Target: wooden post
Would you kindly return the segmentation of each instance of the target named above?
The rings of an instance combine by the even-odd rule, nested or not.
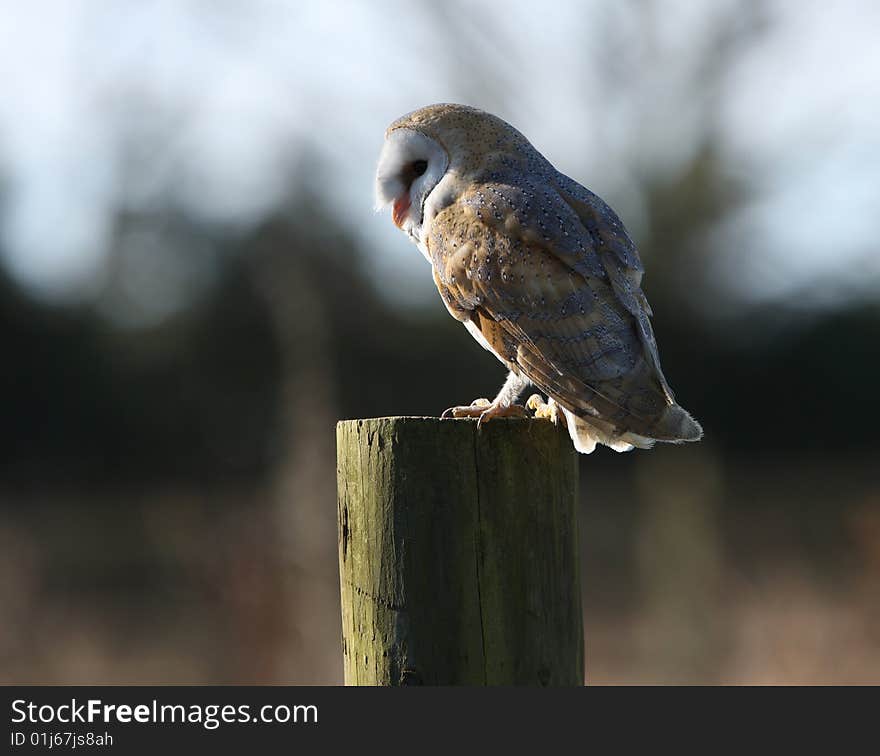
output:
[[[478,431],[474,420],[398,417],[339,422],[337,428],[339,550],[345,680],[348,685],[582,685],[584,672],[577,519],[577,461],[567,434],[546,420],[493,420]]]

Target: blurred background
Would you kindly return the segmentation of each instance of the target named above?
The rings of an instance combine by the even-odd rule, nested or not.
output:
[[[707,430],[701,444],[621,455],[604,448],[580,460],[587,678],[593,683],[880,683],[880,305],[880,5],[875,2],[527,2],[271,2],[267,0],[35,0],[0,5],[0,382],[0,681],[38,683],[340,683],[342,676],[335,523],[335,422],[342,418],[437,412],[497,390],[505,372],[445,313],[420,253],[372,205],[372,177],[385,126],[405,112],[439,100],[469,103],[498,114],[522,130],[554,164],[615,206],[641,250],[665,370],[680,399]]]

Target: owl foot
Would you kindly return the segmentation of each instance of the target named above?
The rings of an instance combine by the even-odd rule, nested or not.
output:
[[[527,400],[526,407],[533,410],[535,414],[535,418],[550,420],[554,425],[558,425],[561,421],[564,428],[566,424],[564,415],[559,412],[559,408],[556,402],[551,398],[545,403],[539,394],[534,394]]]
[[[506,405],[500,402],[491,402],[487,399],[481,398],[474,401],[471,405],[451,407],[442,413],[441,419],[473,417],[478,418],[478,430],[484,422],[499,417],[527,417],[526,411],[523,406],[515,404]]]

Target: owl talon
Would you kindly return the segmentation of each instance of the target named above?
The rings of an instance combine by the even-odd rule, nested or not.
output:
[[[539,394],[532,394],[527,401],[526,407],[534,411],[534,417],[538,419],[549,419],[554,425],[558,425],[561,421],[564,427],[566,425],[565,418],[559,411],[557,403],[551,398],[545,403]]]
[[[492,404],[487,398],[480,398],[475,400],[469,405],[451,407],[445,410],[441,415],[441,419],[472,417],[478,417]]]
[[[517,404],[509,404],[495,403],[485,399],[478,399],[468,406],[460,406],[449,408],[440,417],[444,419],[473,417],[478,419],[478,429],[480,429],[483,423],[499,417],[527,417],[526,408]]]
[[[522,418],[527,417],[526,409],[522,405],[514,404],[508,405],[493,403],[479,415],[477,426],[479,431],[483,424],[497,417],[515,417]]]

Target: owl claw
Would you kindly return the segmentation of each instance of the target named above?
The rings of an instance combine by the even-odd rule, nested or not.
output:
[[[499,404],[491,404],[479,415],[477,426],[479,431],[482,425],[487,422],[496,417],[516,417],[520,418],[527,417],[526,409],[522,405],[514,404],[507,405]]]
[[[489,400],[485,398],[480,398],[473,401],[471,405],[449,407],[441,414],[441,419],[459,418],[468,417],[479,417],[482,412],[491,404]]]
[[[483,398],[474,401],[470,406],[457,406],[448,409],[441,414],[441,419],[474,417],[478,419],[478,431],[483,423],[498,417],[526,417],[527,413],[523,406],[515,404],[507,405],[491,402],[487,399]]]
[[[558,425],[561,421],[564,427],[566,425],[565,418],[559,411],[557,403],[551,398],[545,403],[539,394],[532,394],[527,401],[526,407],[534,411],[535,418],[550,420],[554,425]]]

